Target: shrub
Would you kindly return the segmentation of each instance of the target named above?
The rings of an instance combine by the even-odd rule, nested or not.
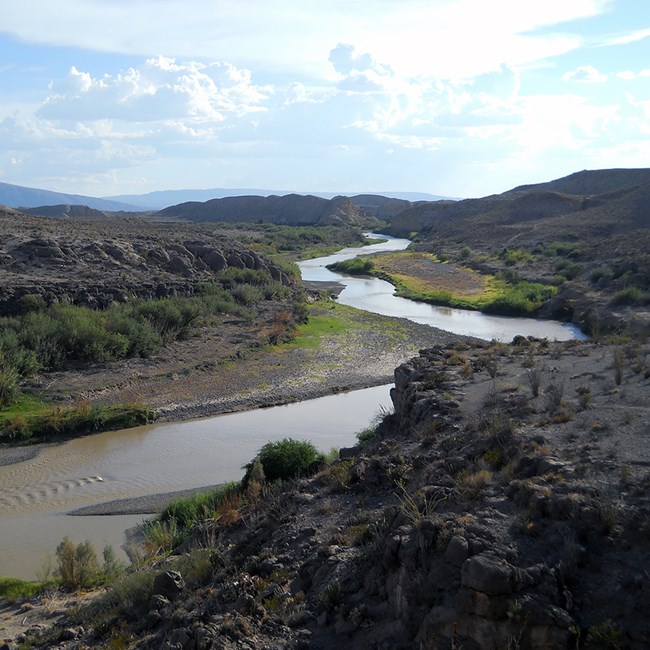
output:
[[[367,257],[359,257],[349,260],[345,260],[328,265],[327,268],[335,272],[346,273],[352,275],[368,275],[372,273],[374,266],[372,260]]]
[[[66,536],[56,549],[57,566],[56,573],[60,580],[63,588],[72,591],[89,587],[98,580],[100,568],[96,552],[91,542],[87,540],[76,545]]]
[[[625,358],[623,352],[620,348],[616,348],[613,353],[613,360],[614,376],[616,385],[620,385],[622,381],[623,376],[623,372],[625,364]]]
[[[18,382],[18,376],[14,369],[11,369],[0,370],[0,408],[5,407],[15,402],[20,393]]]
[[[526,376],[529,387],[533,398],[538,397],[541,383],[542,376],[544,371],[544,367],[540,365],[540,366],[535,365],[526,370]]]
[[[632,286],[618,291],[615,294],[611,302],[615,306],[627,306],[637,304],[643,302],[645,298],[645,294],[637,287]]]
[[[169,522],[174,521],[178,528],[178,534],[182,534],[195,523],[213,516],[224,501],[241,493],[241,484],[237,482],[230,482],[209,491],[201,492],[174,500],[165,507],[160,516],[161,522]],[[154,535],[166,531],[162,530],[152,531]],[[175,531],[168,530],[167,533]]]
[[[375,437],[376,433],[376,429],[372,427],[368,427],[356,433],[355,435],[359,444],[363,444],[369,441]]]
[[[286,438],[277,442],[269,442],[262,447],[254,460],[244,466],[246,473],[243,480],[245,486],[248,481],[256,458],[261,464],[267,481],[272,482],[276,480],[286,480],[300,476],[305,476],[316,472],[324,461],[324,457],[311,442]]]

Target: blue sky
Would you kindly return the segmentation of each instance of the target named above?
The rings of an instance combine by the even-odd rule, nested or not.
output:
[[[520,184],[546,181],[583,169],[650,166],[650,7],[646,0],[362,0],[29,0],[0,3],[0,181],[64,192],[103,196],[179,188],[248,187],[301,191],[419,191],[458,197],[481,196],[504,191]]]

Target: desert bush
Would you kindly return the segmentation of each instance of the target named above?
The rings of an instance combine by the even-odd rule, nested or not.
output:
[[[100,603],[101,607],[104,611],[117,607],[123,610],[132,612],[140,610],[146,607],[150,599],[153,592],[153,584],[155,575],[155,571],[140,571],[126,573],[112,585]]]
[[[264,299],[264,290],[259,286],[251,284],[236,284],[232,290],[232,294],[235,300],[239,303],[246,306],[254,305],[260,302]]]
[[[534,365],[526,370],[526,378],[533,398],[537,397],[539,394],[544,368],[542,365]]]
[[[87,540],[76,545],[66,536],[56,549],[57,566],[55,572],[60,581],[63,588],[70,591],[74,591],[92,586],[98,580],[100,573],[100,568],[96,552],[91,542]]]
[[[19,601],[26,598],[31,598],[41,593],[54,586],[55,583],[51,580],[40,580],[36,582],[30,581],[24,581],[20,579],[0,576],[0,601],[10,602]]]
[[[625,364],[625,357],[623,351],[619,348],[615,348],[613,352],[613,359],[614,377],[616,385],[620,385],[622,381],[624,368]]]
[[[43,297],[39,294],[26,294],[19,299],[18,304],[18,313],[25,314],[34,311],[43,311],[48,307]]]
[[[185,497],[174,500],[165,507],[160,516],[161,523],[175,522],[178,534],[182,537],[191,526],[202,520],[214,517],[217,513],[220,506],[224,501],[240,495],[242,491],[242,485],[238,482],[229,482],[212,490],[201,492]],[[153,531],[154,535],[161,534],[176,533],[172,530],[163,529]]]
[[[481,469],[473,471],[469,469],[464,469],[456,478],[456,484],[459,495],[462,499],[477,499],[481,494],[485,487],[493,482],[493,472],[485,469]]]
[[[375,437],[376,433],[376,428],[371,427],[367,427],[356,433],[355,435],[359,444],[363,444],[369,441]]]
[[[590,628],[587,637],[587,647],[599,650],[620,650],[623,646],[622,632],[614,625],[612,621],[608,619]]]
[[[311,474],[318,470],[324,462],[324,457],[311,442],[294,440],[289,437],[276,442],[269,442],[262,447],[254,460],[243,466],[246,471],[243,481],[245,486],[248,482],[253,465],[256,459],[261,463],[267,481],[285,480]]]
[[[16,331],[12,329],[6,329],[0,332],[0,370],[5,370],[12,369],[22,378],[28,377],[39,370],[39,365],[37,357],[33,351],[25,349],[19,341],[18,335]]]
[[[18,379],[18,375],[16,371],[12,369],[0,369],[0,408],[3,408],[15,402],[20,394]]]
[[[144,541],[144,547],[146,556],[150,558],[169,553],[186,539],[187,532],[180,528],[175,517],[168,520],[155,520],[144,524],[142,530]]]
[[[138,317],[149,322],[165,343],[188,334],[190,327],[200,314],[200,308],[196,303],[188,299],[170,299],[143,301],[137,304],[134,310]]]
[[[590,278],[591,283],[601,288],[608,286],[612,280],[614,274],[612,270],[607,266],[602,266],[592,271]]]
[[[566,259],[562,259],[555,264],[554,269],[557,274],[567,280],[575,279],[583,270],[583,264],[572,262]]]
[[[562,381],[556,383],[550,383],[546,388],[544,392],[545,396],[545,401],[547,412],[551,414],[554,414],[558,412],[562,406],[563,402],[564,388],[564,382]]]
[[[613,297],[611,303],[615,306],[626,306],[643,303],[646,298],[646,294],[640,289],[634,286],[630,286],[616,292]]]
[[[584,410],[588,407],[591,401],[592,395],[590,388],[586,386],[579,386],[576,390],[578,396],[578,400],[580,407]]]

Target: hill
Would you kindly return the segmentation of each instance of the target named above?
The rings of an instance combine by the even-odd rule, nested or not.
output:
[[[6,183],[0,183],[0,205],[16,208],[32,208],[40,206],[65,204],[72,205],[84,205],[98,210],[117,211],[136,211],[141,209],[134,205],[113,200],[92,197],[80,195],[55,192],[41,189],[25,187]]]
[[[122,195],[105,197],[105,199],[136,205],[145,210],[158,210],[181,203],[192,202],[204,202],[214,199],[241,196],[261,196],[265,197],[276,195],[298,194],[315,196],[327,199],[331,199],[337,196],[348,196],[357,205],[357,198],[371,195],[367,193],[325,192],[303,192],[254,188],[212,188],[210,189],[185,189],[156,191],[144,194]],[[414,192],[387,191],[380,194],[374,193],[372,195],[392,199],[397,199],[408,202],[441,200],[439,199],[447,198],[426,193]]]
[[[203,203],[191,202],[169,207],[156,213],[159,217],[180,219],[191,221],[260,222],[292,225],[312,225],[353,224],[360,225],[367,220],[367,215],[361,210],[347,197],[336,197],[330,200],[318,197],[291,194],[284,196],[273,196],[265,197],[253,196],[231,197],[211,200]]]
[[[613,234],[639,227],[647,228],[650,223],[644,203],[650,184],[650,169],[613,169],[581,172],[545,183],[517,187],[502,194],[453,202],[445,201],[420,203],[397,214],[389,223],[392,234],[407,234],[414,231],[423,233],[424,237],[462,237],[469,243],[487,240],[504,244],[514,238],[525,240],[527,233],[538,239],[557,232],[557,218],[561,217],[562,236],[589,238],[594,222],[598,224],[598,234]]]

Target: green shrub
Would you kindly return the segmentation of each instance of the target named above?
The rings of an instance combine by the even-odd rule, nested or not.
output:
[[[641,303],[645,301],[646,296],[642,290],[637,287],[632,286],[618,291],[615,294],[612,300],[612,305],[619,306],[627,306]]]
[[[97,582],[100,572],[99,564],[96,552],[91,542],[87,540],[76,545],[66,536],[56,549],[57,567],[55,573],[60,580],[63,588],[72,591],[90,587]]]
[[[359,257],[348,260],[345,260],[328,265],[327,268],[335,272],[346,273],[350,275],[370,275],[374,269],[374,265],[372,261],[369,257]]]
[[[280,441],[267,443],[260,450],[255,459],[243,467],[246,473],[242,482],[246,485],[248,481],[256,459],[261,463],[267,481],[286,480],[315,473],[324,463],[324,457],[311,442],[286,438]]]
[[[175,521],[180,533],[187,530],[194,524],[213,516],[223,502],[227,499],[240,494],[242,489],[241,482],[229,482],[212,490],[204,492],[198,492],[190,496],[173,500],[161,511],[160,521],[165,522]]]
[[[608,619],[590,628],[587,637],[587,647],[600,650],[620,650],[623,646],[622,632],[614,625],[612,621]]]
[[[375,437],[376,433],[376,429],[372,427],[368,427],[360,431],[355,434],[359,444],[363,444],[369,441]]]
[[[15,402],[20,393],[18,382],[18,375],[15,370],[11,369],[0,370],[0,408],[3,408]]]
[[[0,601],[6,601],[11,602],[25,598],[30,598],[37,595],[55,584],[52,580],[48,580],[35,582],[25,581],[14,578],[0,576]]]

